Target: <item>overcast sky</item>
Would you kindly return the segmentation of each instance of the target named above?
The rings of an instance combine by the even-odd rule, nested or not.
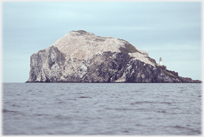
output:
[[[24,82],[28,80],[30,68],[30,55],[42,49],[46,48],[70,31],[75,30],[84,30],[88,32],[91,32],[99,36],[109,36],[126,40],[138,48],[138,49],[147,51],[150,57],[154,58],[158,62],[160,57],[162,57],[163,65],[167,65],[167,69],[178,72],[180,76],[201,80],[202,76],[201,75],[201,48],[201,2],[3,2],[2,19],[3,47],[2,45],[3,53],[3,72],[3,82]]]

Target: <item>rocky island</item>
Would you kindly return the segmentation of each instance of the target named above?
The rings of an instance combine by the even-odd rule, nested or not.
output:
[[[80,30],[78,31],[71,31],[58,40],[53,44],[47,48],[32,54],[30,58],[30,69],[29,78],[27,83],[40,82],[65,82],[69,83],[73,82],[82,83],[114,83],[118,82],[125,83],[200,83],[201,81],[197,80],[193,80],[190,78],[186,78],[179,76],[177,72],[171,71],[166,69],[166,66],[158,65],[154,59],[150,57],[147,52],[138,49],[134,46],[128,42],[122,39],[118,39],[111,37],[101,37],[85,31]]]

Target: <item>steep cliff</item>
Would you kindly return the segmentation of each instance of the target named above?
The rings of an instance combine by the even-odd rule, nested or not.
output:
[[[88,32],[80,30],[81,31],[72,31],[67,34],[57,41],[52,45],[46,49],[38,51],[38,52],[31,55],[30,60],[30,71],[29,78],[27,82],[118,82],[141,83],[165,83],[200,82],[199,80],[195,81],[189,78],[184,78],[177,75],[179,74],[173,71],[167,70],[165,66],[158,66],[155,60],[149,57],[147,52],[138,49],[126,41],[121,39],[116,39],[112,37],[100,37]]]

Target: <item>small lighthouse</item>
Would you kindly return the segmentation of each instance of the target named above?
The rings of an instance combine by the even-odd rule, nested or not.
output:
[[[160,67],[162,64],[162,58],[160,56],[159,63]]]

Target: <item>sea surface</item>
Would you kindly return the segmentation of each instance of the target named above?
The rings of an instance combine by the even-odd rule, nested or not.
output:
[[[82,83],[4,83],[2,97],[3,101],[2,110],[2,129],[3,135],[202,135],[201,124],[202,119],[201,114],[202,84],[162,84],[122,83]]]

